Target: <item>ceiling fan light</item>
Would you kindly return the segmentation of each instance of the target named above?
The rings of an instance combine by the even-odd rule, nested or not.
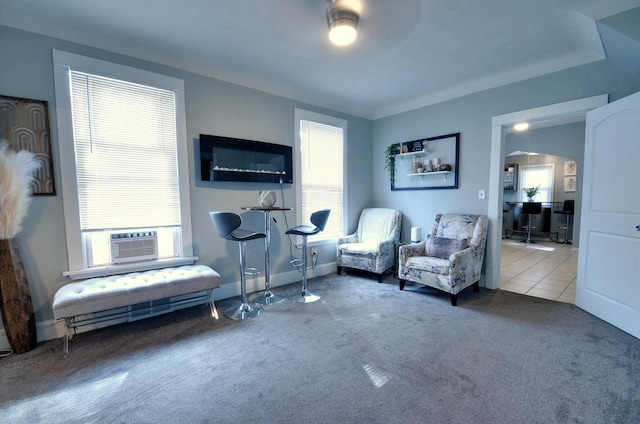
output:
[[[332,43],[339,46],[343,46],[348,45],[354,42],[357,36],[357,27],[359,16],[354,12],[349,10],[337,8],[332,8],[327,11],[327,20],[329,28],[329,38]]]

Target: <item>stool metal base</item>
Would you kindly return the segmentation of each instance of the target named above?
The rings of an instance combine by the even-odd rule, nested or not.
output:
[[[568,239],[568,231],[570,227],[566,226],[561,226],[563,227],[559,227],[559,229],[564,230],[564,240],[560,241],[559,242],[559,243],[566,244],[571,244],[573,243],[569,240]]]
[[[289,296],[289,300],[298,303],[309,303],[317,301],[322,297],[307,290],[302,290],[304,291],[294,293]]]
[[[264,305],[270,305],[277,304],[285,300],[285,296],[279,294],[275,294],[269,290],[266,291],[255,293],[249,297],[249,300],[254,303]]]
[[[261,314],[264,310],[259,306],[252,307],[247,303],[242,303],[239,305],[226,308],[224,312],[224,316],[230,319],[239,320],[249,319],[256,317]]]
[[[528,224],[526,227],[527,231],[526,238],[521,241],[522,242],[529,244],[531,243],[535,243],[536,242],[531,239],[531,235],[532,231],[531,230],[537,228],[532,225],[532,216],[533,215],[529,214],[528,219]]]

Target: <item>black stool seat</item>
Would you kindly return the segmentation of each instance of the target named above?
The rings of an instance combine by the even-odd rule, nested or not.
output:
[[[571,241],[568,240],[568,233],[570,228],[570,216],[574,215],[574,211],[575,201],[573,200],[565,200],[563,204],[563,210],[554,211],[554,214],[558,214],[565,215],[566,219],[565,225],[559,228],[564,230],[564,240],[560,243],[571,244]]]
[[[309,292],[306,287],[307,281],[307,240],[308,236],[314,235],[324,230],[330,214],[330,210],[326,209],[324,210],[316,211],[311,215],[310,220],[313,225],[307,225],[305,224],[294,227],[286,231],[286,234],[303,236],[302,257],[301,265],[302,267],[302,286],[301,291],[293,294],[289,297],[292,301],[300,303],[308,303],[316,301],[320,299],[319,295]]]
[[[535,243],[531,238],[531,230],[535,228],[533,225],[533,215],[541,214],[542,210],[542,202],[523,202],[522,213],[528,215],[527,235],[526,239],[522,240],[522,242],[529,243]]]
[[[255,317],[261,314],[264,310],[259,306],[252,306],[248,304],[246,289],[246,275],[248,272],[245,263],[245,247],[247,241],[258,239],[267,237],[265,233],[248,231],[240,228],[242,222],[241,217],[237,214],[229,212],[209,212],[210,218],[217,233],[220,237],[232,241],[239,242],[240,263],[241,285],[241,301],[240,305],[227,307],[224,312],[225,316],[231,319],[241,320]]]
[[[319,228],[315,226],[305,225],[301,225],[292,228],[286,231],[286,234],[298,235],[303,236],[308,236],[317,234],[321,231],[320,230]]]
[[[266,233],[253,232],[239,228],[242,222],[241,217],[237,214],[229,212],[210,212],[210,217],[215,229],[219,236],[226,239],[240,242],[241,241],[247,241],[266,237]]]
[[[240,242],[241,241],[248,241],[267,237],[266,236],[265,233],[254,232],[242,229],[237,229],[224,238],[231,240]]]

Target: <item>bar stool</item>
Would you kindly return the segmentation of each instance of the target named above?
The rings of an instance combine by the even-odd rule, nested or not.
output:
[[[528,215],[527,235],[526,239],[522,240],[522,242],[529,243],[535,243],[531,238],[531,230],[535,228],[532,225],[533,214],[541,214],[542,210],[542,202],[523,202],[522,213]]]
[[[241,304],[236,306],[231,306],[225,309],[224,314],[227,318],[238,320],[242,320],[256,317],[263,312],[263,308],[259,306],[252,307],[248,302],[246,288],[246,274],[255,275],[257,271],[246,268],[245,259],[245,249],[247,241],[258,239],[267,237],[265,233],[253,232],[239,228],[242,222],[241,217],[237,214],[229,212],[209,212],[210,218],[217,233],[220,237],[229,240],[239,242],[240,264],[241,288]]]
[[[558,227],[564,230],[564,240],[560,243],[568,244],[572,244],[572,242],[568,240],[568,232],[570,228],[570,218],[574,213],[574,208],[575,200],[565,200],[563,204],[563,209],[560,211],[554,211],[554,214],[561,214],[565,215],[566,219],[565,225]]]
[[[294,227],[286,231],[285,234],[289,234],[298,235],[303,237],[302,257],[301,263],[298,265],[302,266],[302,287],[300,292],[297,292],[289,296],[289,299],[298,303],[310,303],[319,300],[322,296],[309,292],[306,287],[307,281],[307,237],[318,233],[324,230],[331,210],[326,209],[324,210],[316,211],[311,215],[310,220],[313,225],[302,225]]]

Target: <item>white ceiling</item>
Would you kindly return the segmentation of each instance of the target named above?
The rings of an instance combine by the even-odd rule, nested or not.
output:
[[[603,59],[605,55],[596,24],[597,20],[640,6],[640,0],[352,0],[362,2],[358,38],[353,46],[338,48],[327,42],[326,0],[88,0],[0,0],[0,24],[54,37],[186,70],[301,101],[366,118],[379,118],[509,83]]]

